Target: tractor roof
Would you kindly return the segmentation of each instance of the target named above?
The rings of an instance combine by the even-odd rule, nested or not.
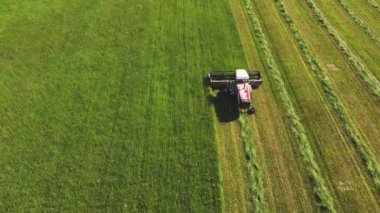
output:
[[[236,80],[249,80],[249,76],[246,70],[244,69],[236,69]]]

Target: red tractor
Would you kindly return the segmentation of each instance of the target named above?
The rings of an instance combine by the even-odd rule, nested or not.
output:
[[[208,80],[209,84],[212,89],[217,89],[223,91],[231,96],[236,96],[237,104],[238,108],[245,110],[250,114],[254,113],[255,109],[252,103],[252,93],[251,95],[252,90],[258,87],[262,82],[261,74],[257,71],[248,72],[243,69],[238,69],[234,72],[211,72],[208,76]]]

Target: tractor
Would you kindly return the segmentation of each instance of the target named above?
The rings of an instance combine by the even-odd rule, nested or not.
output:
[[[223,72],[213,72],[209,73],[207,79],[210,87],[215,90],[219,90],[220,92],[224,92],[233,97],[236,98],[236,103],[235,107],[239,109],[245,110],[249,114],[255,113],[255,108],[252,104],[252,89],[257,89],[262,82],[261,73],[257,71],[247,71],[244,69],[236,69],[235,71]]]

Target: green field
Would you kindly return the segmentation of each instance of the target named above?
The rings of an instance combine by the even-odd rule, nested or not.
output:
[[[116,0],[20,1],[0,0],[0,212],[40,211],[177,212],[380,212],[380,206],[380,68],[380,24],[380,0],[333,0],[328,2],[319,0],[294,1],[290,0],[249,0],[191,1]],[[248,116],[242,113],[239,119],[229,122],[222,122],[218,113],[219,101],[203,82],[207,73],[217,70],[233,70],[237,68],[261,70],[264,82],[253,94],[257,114]]]

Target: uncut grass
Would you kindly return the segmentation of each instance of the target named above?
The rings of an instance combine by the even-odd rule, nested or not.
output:
[[[379,47],[375,43],[351,18],[341,7],[337,1],[325,1],[315,0],[316,5],[321,11],[325,17],[330,23],[333,28],[335,28],[338,33],[351,49],[354,54],[361,58],[363,62],[374,75],[380,80],[380,63],[378,59],[380,55]]]
[[[377,141],[380,136],[380,132],[376,130],[380,129],[380,122],[378,118],[380,114],[380,108],[379,104],[369,93],[365,88],[366,86],[357,77],[354,70],[341,54],[329,37],[321,27],[313,27],[317,24],[311,13],[307,9],[307,5],[302,2],[296,2],[288,0],[285,0],[284,3],[291,13],[289,13],[298,29],[308,44],[309,48],[314,54],[317,61],[320,62],[335,91],[348,112],[367,143],[372,149],[378,162],[380,159],[379,145]],[[331,70],[327,68],[327,64],[334,64],[337,68],[337,70]]]
[[[48,209],[126,211],[220,211],[221,203],[217,154],[210,107],[205,98],[202,81],[205,74],[211,70],[228,67],[230,58],[238,57],[240,49],[235,47],[236,39],[233,22],[225,13],[228,9],[228,1],[198,5],[190,2],[179,4],[175,1],[156,2],[150,1],[115,1],[68,1],[36,2],[24,13],[18,14],[0,37],[1,88],[6,88],[0,93],[1,107],[1,164],[2,176],[0,198],[1,209],[12,211],[33,208],[43,210]],[[25,3],[13,3],[22,8]],[[209,13],[211,9],[216,13]]]
[[[9,25],[11,21],[13,16],[18,12],[22,12],[22,8],[16,9],[18,10],[14,9],[12,11],[12,1],[8,0],[9,1],[2,1],[2,3],[0,6],[0,33]]]
[[[333,194],[335,202],[337,202],[336,210],[347,209],[366,210],[374,208],[362,204],[364,199],[374,206],[377,206],[375,195],[368,189],[371,182],[367,176],[361,175],[365,171],[357,154],[353,146],[344,135],[342,130],[323,99],[315,82],[304,64],[295,44],[285,26],[281,24],[281,19],[277,15],[273,15],[271,19],[265,19],[263,14],[277,14],[273,2],[265,5],[255,0],[255,7],[260,8],[259,12],[263,25],[267,32],[269,38],[272,43],[272,47],[281,69],[285,75],[288,83],[287,85],[292,93],[294,99],[294,103],[298,103],[297,110],[301,112],[301,120],[307,129],[307,133],[311,140],[313,149],[316,151],[316,158],[322,169],[323,176],[326,180],[328,187]],[[340,182],[345,183],[353,182],[364,194],[357,196],[353,193],[344,192],[339,190],[339,186]],[[361,170],[356,169],[361,167]]]
[[[312,189],[308,182],[307,174],[304,172],[305,166],[303,163],[301,154],[296,143],[292,143],[295,139],[287,122],[284,114],[279,103],[276,103],[273,90],[273,85],[269,79],[268,72],[264,69],[252,38],[249,25],[246,19],[243,9],[238,0],[231,0],[231,6],[234,13],[242,44],[245,51],[247,61],[249,65],[249,69],[260,70],[263,76],[264,83],[258,89],[253,91],[253,100],[257,111],[255,115],[251,117],[253,135],[255,139],[257,148],[256,149],[262,169],[264,185],[264,196],[268,204],[269,211],[302,211],[309,212],[316,211],[317,207],[316,202],[312,193]]]

